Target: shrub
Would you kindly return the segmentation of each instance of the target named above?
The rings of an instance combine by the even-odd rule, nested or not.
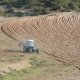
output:
[[[32,6],[33,12],[37,15],[39,15],[40,13],[40,15],[49,13],[49,8],[45,8],[41,6]]]
[[[16,16],[21,17],[25,15],[24,12],[18,11],[15,13]]]
[[[5,14],[5,10],[2,8],[0,8],[0,16],[4,16]]]
[[[7,12],[10,13],[14,13],[16,9],[13,7],[10,8],[10,10],[9,8]]]

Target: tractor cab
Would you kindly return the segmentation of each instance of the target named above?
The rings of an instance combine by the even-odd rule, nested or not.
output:
[[[34,40],[29,40],[25,41],[25,46],[28,47],[34,47],[35,45],[35,44]]]

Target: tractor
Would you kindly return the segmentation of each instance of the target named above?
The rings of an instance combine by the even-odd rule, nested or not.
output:
[[[26,40],[22,42],[18,45],[20,46],[21,44],[23,48],[23,52],[33,53],[34,52],[39,53],[39,49],[37,48],[34,40]]]

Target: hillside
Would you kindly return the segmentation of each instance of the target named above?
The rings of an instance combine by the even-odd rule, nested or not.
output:
[[[80,44],[80,34],[79,36],[80,30],[80,23],[79,25],[80,18],[80,14],[78,13],[67,12],[65,13],[56,13],[56,15],[52,14],[54,15],[47,15],[39,16],[27,17],[19,18],[4,24],[1,26],[1,30],[7,35],[13,39],[20,42],[25,40],[26,39],[34,39],[39,47],[40,47],[41,50],[47,54],[52,56],[56,58],[56,59],[66,63],[71,64],[77,67],[80,67],[80,48],[79,50]]]
[[[61,12],[68,11],[66,12],[73,11],[80,11],[80,1],[79,0],[75,1],[77,0],[0,0],[0,15],[3,16],[26,16],[41,15],[46,14],[57,11],[57,12]]]
[[[77,68],[80,68],[80,53],[79,49],[80,43],[80,39],[79,35],[80,29],[79,27],[80,15],[79,13],[71,13],[73,12],[68,13],[64,12],[66,13],[58,13],[46,15],[40,16],[27,17],[19,18],[9,18],[1,17],[0,20],[0,59],[0,80],[80,80],[80,69]],[[16,41],[21,41],[25,39],[31,38],[35,39],[36,42],[40,50],[40,52],[39,54],[33,53],[35,54],[31,54],[25,53],[25,54],[22,52],[20,47],[18,46],[19,42]],[[1,27],[3,28],[3,32],[2,33]],[[4,32],[7,34],[6,36],[4,33]],[[13,39],[9,38],[12,37]],[[8,35],[10,36],[7,36]],[[14,40],[15,39],[17,40]],[[45,53],[46,52],[48,53]]]

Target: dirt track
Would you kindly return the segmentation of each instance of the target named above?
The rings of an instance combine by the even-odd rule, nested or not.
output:
[[[16,19],[7,23],[3,24],[1,27],[2,31],[9,36],[14,39],[18,41],[22,41],[26,39],[34,39],[37,43],[40,48],[45,52],[50,55],[54,56],[57,59],[63,62],[64,62],[75,65],[75,66],[80,67],[80,33],[79,35],[80,31],[80,14],[74,13],[64,13],[60,14],[62,13],[55,15],[38,16],[30,17],[26,17],[18,19]]]

